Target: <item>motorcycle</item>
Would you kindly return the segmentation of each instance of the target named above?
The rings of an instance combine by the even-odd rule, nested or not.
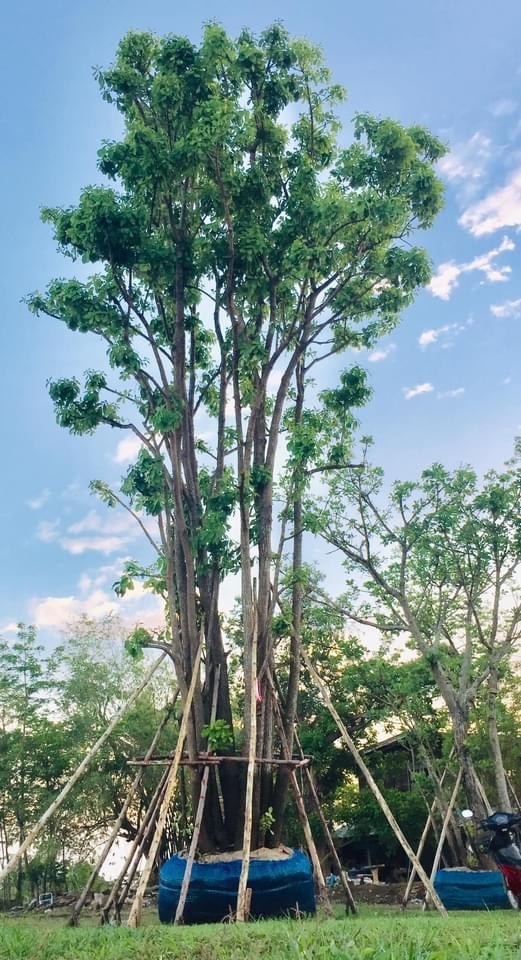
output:
[[[519,839],[516,829],[521,823],[521,814],[498,811],[479,822],[478,827],[490,835],[484,848],[491,854],[504,878],[508,899],[514,909],[519,909],[521,901],[521,848]],[[462,810],[463,819],[472,819],[473,813],[469,810]]]

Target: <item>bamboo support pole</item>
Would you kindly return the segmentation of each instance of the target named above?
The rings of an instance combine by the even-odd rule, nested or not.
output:
[[[511,793],[511,795],[516,805],[518,811],[520,811],[521,809],[520,803],[514,787],[510,778],[507,774],[506,776],[507,783]]]
[[[246,918],[247,896],[247,888],[251,849],[254,777],[257,727],[256,683],[257,669],[257,613],[255,608],[252,640],[250,688],[250,718],[247,773],[245,799],[245,813],[242,852],[242,861],[238,887],[236,918],[236,922],[244,922]]]
[[[150,825],[165,787],[168,776],[168,770],[165,770],[155,790],[147,810],[125,859],[122,867],[118,876],[114,882],[107,900],[103,908],[101,922],[107,922],[111,908],[118,895],[119,891],[127,873],[136,855],[136,851],[140,848],[136,863],[136,869],[141,857],[141,850],[144,836],[147,835],[147,831]],[[132,877],[136,871],[133,870]]]
[[[202,635],[192,669],[191,681],[183,707],[183,712],[174,759],[168,777],[155,830],[131,909],[127,923],[131,927],[137,927],[140,921],[142,908],[143,897],[152,872],[165,826],[169,809],[175,790],[179,765],[181,759],[187,732],[193,698],[196,686],[199,681],[199,671],[203,646],[203,635]]]
[[[101,736],[96,740],[56,798],[47,809],[27,835],[25,839],[0,874],[0,882],[6,878],[14,869],[18,863],[34,842],[46,824],[55,814],[76,784],[80,779],[92,760],[110,736],[124,715],[138,698],[150,681],[153,675],[166,656],[164,651],[148,671],[140,685],[116,713]]]
[[[396,820],[391,810],[339,715],[332,702],[327,688],[315,669],[304,649],[302,655],[310,674],[322,696],[324,703],[334,719],[344,741],[349,749],[379,804],[396,837],[415,868],[426,890],[440,914],[445,917],[449,916],[438,895],[434,889],[431,881]]]
[[[476,774],[476,780],[478,787],[480,793],[487,812],[487,816],[493,813],[492,807],[489,801],[482,782]]]
[[[356,905],[352,891],[344,870],[340,861],[329,826],[323,812],[319,797],[318,796],[309,767],[305,767],[304,772],[308,787],[309,792],[314,804],[331,857],[338,872],[339,878],[344,891],[346,902],[346,913],[356,915],[357,911]],[[303,753],[298,734],[296,734],[296,742],[303,757]]]
[[[238,763],[247,764],[249,761],[248,757],[236,756],[225,756],[206,754],[200,754],[197,759],[191,760],[183,757],[178,764],[181,766],[212,766],[217,767],[224,763]],[[254,760],[255,765],[283,766],[295,768],[301,768],[310,765],[310,758],[306,757],[299,759],[294,758],[288,759],[255,757]],[[142,758],[127,761],[127,764],[133,766],[171,765],[174,755],[168,756],[154,757],[149,760]]]
[[[77,925],[82,910],[93,885],[101,870],[119,833],[130,804],[143,779],[145,772],[144,766],[137,773],[130,787],[119,814],[113,825],[110,834],[79,898],[74,905],[68,925],[73,926]],[[165,713],[147,751],[146,758],[152,756],[170,716],[171,707]]]
[[[137,851],[122,888],[121,892],[118,897],[115,904],[115,912],[118,923],[120,923],[122,910],[128,896],[136,873],[141,862],[143,856],[147,857],[150,842],[155,828],[159,811],[166,787],[168,777],[166,776],[161,791],[153,808],[152,813],[141,837]]]
[[[437,847],[431,871],[430,880],[432,886],[439,866],[442,851],[450,821],[460,787],[462,776],[462,770],[460,767],[456,779],[443,822]],[[430,891],[426,891],[425,904],[426,906],[431,895]]]
[[[193,832],[178,902],[174,921],[174,925],[181,924],[192,872],[194,860],[201,828],[211,767],[206,766],[203,773]],[[221,666],[217,665],[213,693],[210,720],[211,724],[215,722],[217,709],[217,703]]]
[[[295,770],[291,770],[289,776],[289,782],[292,789],[297,810],[312,863],[318,894],[318,899],[330,910],[330,903],[322,867],[308,818],[303,797],[298,782]],[[283,751],[286,755],[289,754],[289,744],[287,739],[280,707],[276,694],[276,689],[271,670],[267,669],[267,677],[275,709],[275,717]]]
[[[420,859],[424,849],[431,826],[433,823],[434,813],[438,804],[438,799],[436,795],[431,804],[427,818],[419,843],[416,853],[418,860]],[[405,909],[410,896],[411,891],[416,875],[416,870],[414,865],[412,865],[405,892],[402,901],[402,908]],[[442,774],[440,781],[442,787],[448,770],[447,766]]]

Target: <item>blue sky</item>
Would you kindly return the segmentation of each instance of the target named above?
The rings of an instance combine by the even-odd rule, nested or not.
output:
[[[0,384],[2,418],[0,632],[19,620],[35,621],[49,639],[80,611],[98,615],[116,607],[110,589],[122,557],[143,551],[138,534],[121,518],[105,512],[88,495],[88,481],[94,477],[115,481],[124,467],[125,450],[107,429],[90,439],[74,439],[56,426],[45,386],[47,378],[76,373],[100,361],[98,344],[68,333],[57,323],[29,316],[21,297],[71,269],[57,254],[48,228],[39,222],[39,206],[73,204],[82,186],[97,180],[96,152],[102,139],[118,135],[118,117],[100,98],[91,67],[110,63],[119,38],[130,28],[187,34],[196,41],[204,20],[219,19],[232,34],[245,25],[257,30],[280,18],[290,31],[320,43],[335,77],[349,92],[341,113],[347,136],[354,112],[365,110],[427,125],[452,146],[440,170],[447,186],[446,205],[433,230],[423,238],[434,266],[434,281],[404,316],[401,326],[362,361],[369,371],[375,395],[362,416],[364,429],[376,438],[374,457],[392,477],[411,478],[434,459],[453,465],[468,461],[481,470],[500,464],[511,453],[513,437],[521,431],[521,376],[518,371],[521,342],[521,272],[519,261],[521,214],[521,5],[515,0],[435,0],[377,0],[364,4],[335,0],[250,3],[232,1],[178,5],[161,0],[21,1],[4,9],[1,45],[4,96],[0,108],[2,194],[0,292],[2,307],[2,373]],[[156,615],[149,601],[138,595],[126,601],[120,611],[127,618],[153,619]]]

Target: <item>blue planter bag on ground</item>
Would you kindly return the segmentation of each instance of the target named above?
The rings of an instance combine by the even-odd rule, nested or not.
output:
[[[309,914],[315,913],[315,901],[312,870],[308,856],[296,850],[290,857],[283,859],[254,859],[250,861],[248,884],[252,891],[250,914],[256,918],[290,915],[298,912]],[[185,923],[219,922],[234,913],[236,909],[237,895],[242,860],[238,859],[229,861],[194,862],[183,917]],[[177,855],[164,862],[160,869],[158,903],[159,917],[162,923],[171,923],[174,919],[186,865],[186,858]]]

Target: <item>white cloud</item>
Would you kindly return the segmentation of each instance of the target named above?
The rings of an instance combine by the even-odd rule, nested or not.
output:
[[[501,282],[508,280],[512,270],[510,266],[497,266],[494,261],[501,254],[515,249],[515,243],[509,238],[505,236],[498,247],[494,248],[487,253],[479,255],[467,263],[458,263],[454,261],[450,261],[440,264],[428,287],[432,295],[446,301],[450,299],[452,293],[459,283],[459,277],[463,274],[477,271],[483,273],[485,279],[481,282],[486,281],[490,283]]]
[[[136,457],[143,445],[139,437],[132,435],[120,441],[117,445],[113,460],[115,463],[123,465],[133,461]]]
[[[72,555],[81,555],[90,551],[95,551],[107,555],[121,550],[133,540],[142,535],[140,529],[135,521],[130,515],[108,510],[106,515],[102,515],[94,510],[90,510],[83,518],[69,525],[66,535],[59,540],[62,548]],[[147,524],[155,531],[154,520]]]
[[[490,105],[490,112],[496,117],[500,117],[507,116],[513,113],[517,110],[517,102],[509,98],[501,98]]]
[[[110,510],[104,515],[92,510],[79,520],[69,525],[64,533],[60,534],[60,521],[43,521],[38,526],[36,536],[42,541],[49,544],[57,540],[61,548],[72,555],[78,556],[88,552],[98,552],[106,555],[123,550],[129,543],[143,535],[136,521],[128,514]],[[143,522],[153,537],[158,533],[154,518],[143,518]]]
[[[427,329],[421,333],[418,339],[418,344],[423,350],[432,345],[442,341],[439,345],[443,348],[451,347],[455,338],[466,331],[474,322],[473,317],[470,315],[464,323],[459,323],[445,324],[439,327]]]
[[[39,510],[49,499],[51,495],[50,491],[48,489],[44,489],[42,492],[33,499],[29,499],[27,502],[27,506],[32,510]]]
[[[432,384],[428,382],[419,384],[414,387],[410,388],[402,387],[402,391],[406,400],[409,400],[417,396],[433,392],[434,388]]]
[[[82,599],[73,595],[69,596],[49,596],[45,598],[35,599],[30,604],[33,622],[39,628],[63,627],[84,613],[94,619],[109,615],[114,610],[116,605],[107,594],[101,591],[95,591]]]
[[[0,628],[0,636],[11,633],[17,633],[18,629],[18,624],[14,622],[9,622]]]
[[[505,185],[494,190],[483,199],[467,208],[460,218],[459,223],[472,234],[477,237],[486,235],[507,227],[517,227],[521,225],[521,168],[516,168]]]
[[[54,521],[41,521],[38,525],[36,533],[37,539],[43,542],[48,543],[55,541],[58,537],[58,534],[60,523],[59,519]]]
[[[157,627],[164,623],[162,603],[160,598],[146,591],[140,583],[136,583],[134,590],[130,591],[122,598],[118,598],[104,589],[85,589],[88,583],[96,582],[99,577],[83,575],[78,584],[79,592],[68,596],[49,596],[42,598],[33,598],[30,603],[31,620],[39,628],[63,628],[72,621],[84,614],[93,619],[101,618],[116,612],[127,625],[138,622],[149,627]]]
[[[479,180],[483,175],[491,155],[491,141],[489,137],[478,131],[466,141],[455,145],[448,154],[439,161],[438,167],[440,172],[449,180]]]
[[[465,387],[460,387],[454,389],[439,393],[438,392],[437,399],[447,399],[456,398],[462,396],[465,392]]]
[[[67,533],[78,534],[95,532],[112,533],[128,532],[129,528],[133,529],[135,522],[126,514],[116,513],[111,510],[111,514],[102,516],[96,510],[91,510],[80,520],[70,525],[67,529]]]
[[[370,354],[368,358],[369,362],[375,363],[383,361],[386,359],[396,351],[396,346],[393,342],[386,347],[374,351]]]
[[[491,305],[490,311],[495,317],[503,319],[504,318],[519,318],[521,315],[521,298],[514,300],[506,301],[502,304]]]
[[[106,555],[113,553],[121,549],[132,538],[117,536],[100,536],[98,537],[84,537],[72,538],[66,537],[61,539],[60,544],[64,550],[72,555],[81,555],[89,551],[94,551],[102,553]]]
[[[458,325],[456,324],[452,324],[448,325],[444,325],[438,328],[432,328],[422,332],[418,340],[419,346],[424,349],[435,343],[445,334],[453,330],[457,329]]]

